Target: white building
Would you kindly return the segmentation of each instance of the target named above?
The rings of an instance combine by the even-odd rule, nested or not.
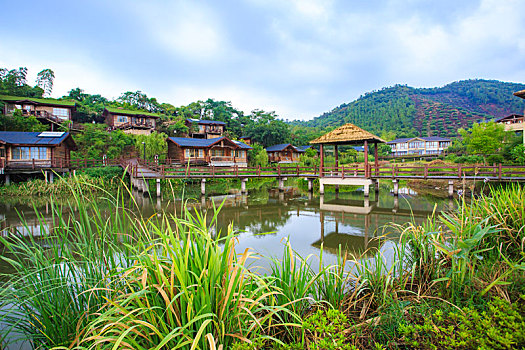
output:
[[[399,156],[422,155],[420,156],[436,155],[436,156],[440,154],[449,147],[451,143],[451,139],[447,138],[433,136],[431,137],[425,137],[403,138],[394,140],[386,143],[392,148],[392,155],[396,157]]]

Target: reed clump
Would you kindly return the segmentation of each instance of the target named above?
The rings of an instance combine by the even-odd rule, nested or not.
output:
[[[15,237],[1,240],[12,254],[9,260],[17,272],[4,290],[2,322],[11,322],[11,337],[17,332],[33,342],[36,348],[115,349],[322,349],[368,349],[476,347],[475,333],[504,334],[525,329],[525,318],[521,295],[525,294],[523,248],[521,241],[523,213],[522,189],[513,185],[505,189],[493,189],[489,196],[470,203],[461,202],[457,211],[434,216],[422,224],[392,225],[390,229],[401,233],[399,241],[384,239],[381,249],[352,257],[340,250],[336,266],[326,266],[321,262],[315,270],[309,257],[300,257],[286,240],[282,257],[270,260],[270,269],[265,271],[256,264],[262,258],[250,250],[237,251],[237,233],[230,228],[225,232],[215,232],[218,207],[211,218],[184,209],[179,217],[163,213],[146,218],[134,215],[133,202],[107,193],[105,197],[112,209],[110,215],[78,189],[72,188],[74,215],[66,215],[62,208],[53,208],[59,223],[52,232],[42,232],[39,238]],[[525,337],[495,337],[482,344],[504,344],[499,348],[524,347]],[[462,331],[469,342],[460,344]],[[502,319],[496,328],[490,325]]]

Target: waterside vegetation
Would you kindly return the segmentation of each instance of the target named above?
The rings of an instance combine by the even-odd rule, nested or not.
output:
[[[79,184],[73,188],[70,204],[51,208],[59,223],[53,230],[34,237],[14,236],[0,239],[7,253],[4,258],[16,271],[2,291],[2,322],[8,326],[1,337],[6,344],[17,336],[27,339],[38,349],[96,349],[123,348],[146,349],[296,349],[477,348],[481,346],[505,349],[523,346],[525,280],[522,242],[525,238],[524,189],[518,185],[490,190],[489,194],[469,204],[462,202],[456,211],[431,218],[424,224],[392,225],[388,230],[402,233],[399,242],[387,241],[382,249],[362,256],[350,256],[341,250],[336,266],[323,266],[321,253],[319,266],[312,266],[310,258],[298,256],[288,242],[283,242],[283,258],[270,260],[270,270],[262,270],[256,262],[263,258],[250,250],[236,251],[236,233],[230,227],[225,233],[213,230],[220,207],[209,217],[185,209],[179,217],[165,212],[146,218],[137,215],[128,188],[120,186],[116,194],[103,192],[111,212],[102,211],[100,202],[92,201]],[[479,333],[487,334],[480,340]]]

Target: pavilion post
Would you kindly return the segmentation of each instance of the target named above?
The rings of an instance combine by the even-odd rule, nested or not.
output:
[[[320,162],[319,177],[323,177],[324,158],[324,149],[323,144],[320,144]]]
[[[337,174],[339,165],[338,156],[338,148],[337,143],[335,146],[334,144],[334,149],[335,165],[335,171]]]
[[[378,162],[378,145],[376,141],[374,149],[374,161],[375,171],[377,175],[379,163]]]
[[[368,142],[366,139],[364,142],[364,153],[365,171],[365,177],[368,177]]]

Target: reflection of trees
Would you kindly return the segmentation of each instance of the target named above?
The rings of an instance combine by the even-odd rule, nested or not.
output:
[[[280,227],[284,226],[293,214],[293,209],[286,207],[281,204],[266,204],[251,206],[247,209],[241,207],[231,208],[223,208],[219,214],[218,221],[219,228],[224,231],[231,222],[233,222],[234,228],[241,231],[248,231],[257,234],[277,231]]]

